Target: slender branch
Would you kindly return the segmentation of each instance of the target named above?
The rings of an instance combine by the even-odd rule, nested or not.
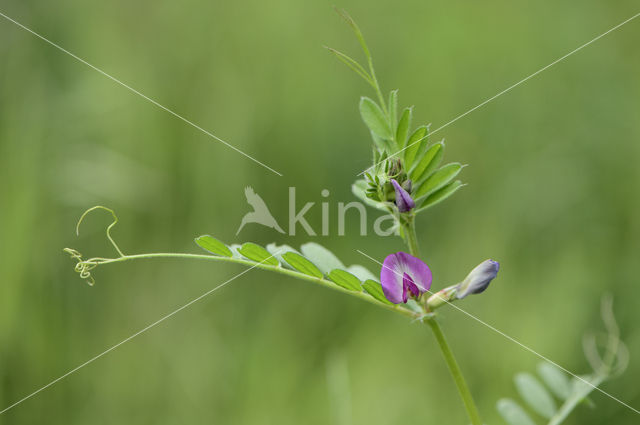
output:
[[[432,317],[425,320],[432,330],[441,350],[451,374],[453,378],[472,424],[475,425],[482,425],[482,422],[472,396],[456,360],[435,317]]]
[[[164,258],[174,258],[204,260],[221,262],[234,263],[276,272],[303,280],[319,284],[330,289],[338,291],[361,299],[370,303],[386,309],[415,319],[417,317],[416,313],[406,308],[394,305],[382,303],[366,293],[361,291],[352,291],[339,286],[333,282],[325,279],[316,277],[292,270],[284,268],[279,265],[274,266],[264,263],[258,263],[251,261],[238,258],[218,256],[202,254],[180,253],[150,253],[130,255],[124,255],[117,258],[92,258],[85,260],[81,260],[77,252],[68,248],[64,251],[71,254],[73,258],[78,259],[78,264],[84,267],[76,267],[76,271],[86,270],[90,270],[100,265],[113,264],[133,260]],[[90,275],[85,275],[84,278],[90,278]]]

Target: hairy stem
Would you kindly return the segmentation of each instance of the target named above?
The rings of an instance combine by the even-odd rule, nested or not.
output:
[[[472,396],[456,360],[435,317],[432,317],[425,320],[432,330],[441,350],[457,388],[472,424],[475,425],[482,425],[482,422]]]

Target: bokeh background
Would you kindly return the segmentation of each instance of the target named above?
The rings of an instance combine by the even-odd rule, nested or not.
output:
[[[359,235],[355,214],[345,237],[336,237],[336,203],[354,200],[349,185],[370,160],[370,139],[356,109],[360,95],[373,96],[369,88],[321,47],[328,44],[361,58],[354,36],[325,1],[65,1],[2,1],[1,11],[283,173],[278,177],[2,18],[0,24],[0,410],[243,270],[240,266],[172,260],[140,261],[97,268],[93,288],[79,279],[62,247],[74,247],[87,256],[114,256],[103,234],[110,216],[95,212],[75,237],[74,224],[85,209],[99,203],[115,208],[121,220],[113,233],[125,253],[164,251],[199,252],[192,239],[207,232],[229,243],[246,241],[300,244],[311,240],[329,247],[347,263],[359,263],[378,271],[356,248],[380,259],[403,246],[398,238]],[[604,385],[603,389],[639,409],[640,352],[638,262],[640,247],[640,88],[639,21],[634,21],[438,133],[447,140],[446,159],[470,163],[461,176],[470,184],[450,200],[420,216],[418,225],[424,258],[435,273],[434,289],[456,282],[487,256],[501,261],[501,274],[484,295],[465,300],[461,307],[578,374],[590,371],[581,347],[584,332],[603,329],[599,316],[600,297],[609,291],[615,297],[615,312],[632,359],[625,375]],[[213,424],[466,424],[466,416],[433,338],[424,327],[341,294],[262,271],[251,271],[216,293],[0,416],[0,424],[208,423]],[[380,1],[346,0],[340,3],[358,20],[369,42],[383,89],[399,88],[401,105],[415,105],[415,121],[437,127],[639,11],[636,1]],[[501,396],[517,397],[511,378],[517,371],[534,371],[539,358],[451,308],[442,310],[442,322],[487,424],[502,424],[494,405]],[[308,217],[313,227],[320,228],[320,191],[331,190],[331,236],[307,236],[301,228],[293,238],[253,224],[234,235],[241,218],[249,209],[242,190],[250,184],[263,197],[282,224],[286,225],[289,185],[297,188],[298,203],[317,202]],[[580,407],[568,424],[636,424],[640,416],[600,393],[592,395],[597,408]]]

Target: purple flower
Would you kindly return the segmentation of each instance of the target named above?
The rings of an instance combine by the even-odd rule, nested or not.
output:
[[[492,260],[485,260],[473,269],[461,283],[457,285],[457,298],[461,299],[471,294],[475,294],[483,292],[488,287],[490,282],[496,277],[499,270],[499,263]]]
[[[395,191],[395,202],[398,209],[401,213],[407,212],[415,207],[415,201],[411,197],[407,191],[403,188],[401,186],[395,179],[391,179],[391,182],[394,187]]]
[[[432,274],[430,269],[422,260],[404,252],[400,252],[390,255],[385,258],[380,276],[383,291],[387,299],[395,304],[401,303],[406,303],[409,297],[419,297],[422,293],[427,292],[430,288],[432,280]]]

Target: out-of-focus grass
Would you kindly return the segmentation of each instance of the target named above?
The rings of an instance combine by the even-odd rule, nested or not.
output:
[[[353,200],[349,184],[369,162],[369,138],[355,108],[360,95],[371,95],[360,81],[321,48],[323,44],[356,53],[358,45],[327,2],[259,1],[221,2],[84,2],[69,0],[53,3],[26,1],[4,3],[2,11],[280,171],[284,178],[270,173],[3,19],[0,27],[0,410],[241,270],[233,266],[161,261],[115,265],[95,271],[97,286],[89,287],[76,277],[61,248],[73,245],[86,255],[111,255],[102,231],[110,218],[97,214],[85,223],[78,239],[72,230],[82,210],[100,202],[116,209],[122,221],[113,232],[125,252],[196,250],[191,238],[209,232],[230,243],[242,241],[302,243],[311,239],[329,246],[346,261],[374,267],[355,248],[380,258],[402,246],[397,238],[360,237],[354,221],[345,238],[307,237],[301,229],[293,239],[254,225],[234,234],[247,209],[242,188],[251,184],[281,220],[286,222],[288,186],[296,186],[299,203],[316,202],[309,221],[320,229],[320,190],[331,190],[332,232],[336,233],[336,202]],[[423,255],[435,273],[434,289],[456,281],[489,255],[502,263],[500,275],[486,294],[466,300],[462,307],[575,372],[588,371],[580,349],[583,331],[599,327],[598,305],[602,292],[613,292],[623,337],[631,348],[631,368],[604,389],[636,407],[640,406],[637,383],[640,346],[637,273],[640,232],[639,212],[640,62],[636,48],[640,22],[633,22],[440,132],[447,141],[447,158],[472,164],[463,172],[469,187],[419,219]],[[232,284],[0,417],[0,423],[154,423],[313,424],[466,423],[465,415],[432,339],[422,327],[338,294],[254,270]],[[342,2],[359,22],[370,43],[384,89],[399,88],[401,104],[415,104],[417,119],[439,126],[638,11],[633,1],[553,3],[432,1],[370,2]],[[532,370],[539,359],[454,310],[444,309],[443,323],[487,423],[500,423],[493,406],[498,397],[515,394],[510,378],[517,370]],[[637,423],[635,413],[596,393],[597,410],[582,408],[568,423]],[[348,409],[334,401],[340,392],[350,395]]]

